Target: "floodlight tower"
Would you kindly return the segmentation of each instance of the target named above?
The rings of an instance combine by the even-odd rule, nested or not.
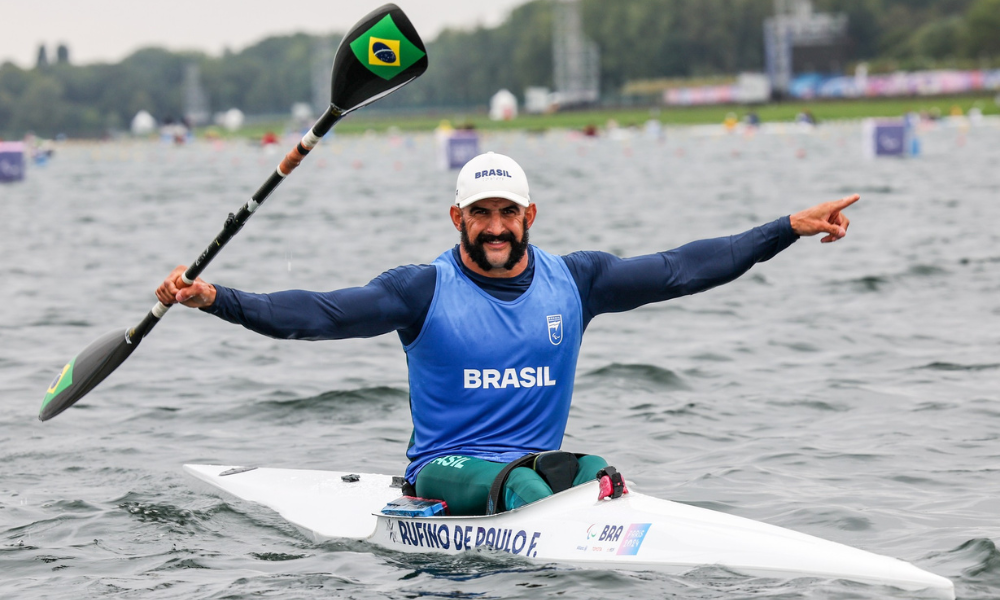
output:
[[[554,82],[559,105],[570,106],[597,102],[600,94],[599,80],[600,72],[600,52],[596,43],[586,37],[583,33],[578,0],[558,0],[554,5],[553,55],[554,63]]]
[[[334,54],[332,39],[328,36],[318,36],[316,40],[312,57],[311,70],[311,88],[312,96],[311,103],[315,114],[323,114],[330,102],[330,66],[333,62]]]

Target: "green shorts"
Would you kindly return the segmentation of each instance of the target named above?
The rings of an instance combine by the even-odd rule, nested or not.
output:
[[[418,497],[445,500],[452,515],[486,515],[487,501],[492,484],[506,464],[464,456],[447,456],[433,460],[421,469],[416,480],[416,493]],[[552,495],[552,491],[542,477],[531,468],[520,467],[511,471],[503,491],[505,505],[509,510]],[[597,472],[606,467],[607,463],[603,458],[593,455],[587,455],[579,458],[579,469],[572,485],[576,486],[596,479]]]

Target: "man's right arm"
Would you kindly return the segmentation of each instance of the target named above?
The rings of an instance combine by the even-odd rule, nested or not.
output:
[[[242,325],[248,329],[274,338],[315,340],[371,337],[398,330],[402,338],[414,328],[418,333],[433,296],[436,277],[435,267],[427,265],[411,265],[387,271],[364,286],[325,292],[294,290],[263,294],[248,293],[218,285],[202,283],[205,297],[213,296],[211,304],[197,303],[193,305],[228,321]],[[158,289],[157,297],[163,299]],[[165,296],[169,301],[177,299]]]

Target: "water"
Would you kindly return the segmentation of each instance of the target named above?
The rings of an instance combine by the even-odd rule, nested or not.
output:
[[[700,295],[594,320],[585,337],[565,448],[605,455],[645,493],[753,518],[899,558],[953,579],[960,598],[1000,597],[1000,434],[1000,276],[1000,127],[938,127],[925,133],[921,158],[867,162],[860,156],[860,126],[845,123],[806,133],[789,127],[747,137],[697,129],[669,130],[665,142],[642,138],[585,140],[566,133],[489,135],[484,147],[513,155],[526,167],[540,214],[531,239],[554,253],[597,248],[628,256],[670,248],[694,239],[735,233],[825,200],[860,192],[847,239],[828,246],[806,238],[734,283]],[[45,389],[65,362],[104,332],[136,324],[155,301],[151,291],[176,264],[193,260],[280,159],[243,143],[201,143],[187,147],[124,142],[67,146],[19,185],[2,186],[0,328],[0,598],[448,597],[453,598],[863,598],[914,597],[889,589],[836,581],[759,579],[708,566],[680,576],[525,564],[482,552],[453,558],[404,556],[354,543],[313,544],[269,510],[215,496],[181,472],[187,462],[401,473],[409,434],[405,363],[396,336],[338,342],[276,342],[192,310],[176,308],[113,376],[71,410],[44,424],[35,419]],[[322,290],[357,285],[398,264],[429,262],[458,238],[446,216],[456,174],[435,169],[431,137],[367,137],[328,139],[281,188],[205,273],[209,280],[253,291],[301,288]]]

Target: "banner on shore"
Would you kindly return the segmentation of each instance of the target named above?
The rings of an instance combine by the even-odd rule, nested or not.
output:
[[[789,87],[791,97],[802,99],[869,98],[959,94],[980,91],[1000,91],[1000,70],[934,70],[932,71],[902,72],[878,75],[852,76],[813,74],[803,74],[794,78]],[[738,83],[728,85],[676,88],[664,91],[664,102],[668,105],[698,105],[747,103]]]

